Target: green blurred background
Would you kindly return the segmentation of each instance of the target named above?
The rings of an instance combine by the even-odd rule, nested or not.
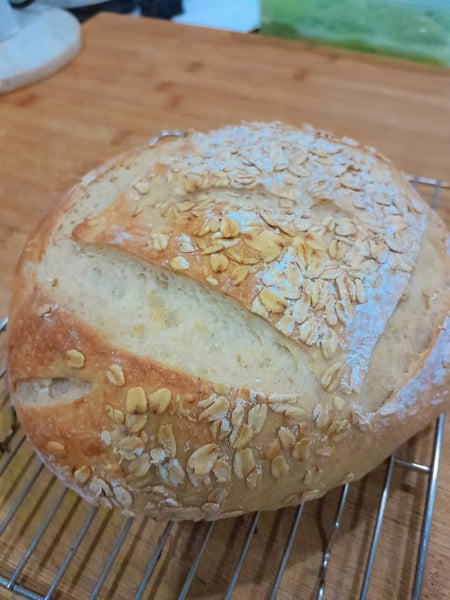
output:
[[[294,39],[303,38],[316,39],[326,43],[369,52],[403,57],[419,61],[450,66],[450,0],[261,0],[261,33]]]

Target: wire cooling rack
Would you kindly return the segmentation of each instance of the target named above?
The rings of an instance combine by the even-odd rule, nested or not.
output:
[[[370,585],[377,588],[377,597],[420,599],[436,489],[444,421],[443,414],[436,421],[431,442],[431,431],[421,438],[432,443],[423,460],[402,456],[418,452],[414,441],[390,456],[386,463],[363,480],[328,493],[325,498],[273,513],[258,513],[216,523],[157,523],[149,519],[125,519],[116,513],[88,505],[65,487],[43,467],[29,446],[24,434],[12,417],[8,432],[0,431],[0,599],[3,587],[31,600],[116,598],[120,600],[206,598],[266,598],[367,599]],[[405,485],[413,499],[413,505],[398,501],[413,513],[400,515],[409,545],[402,571],[401,594],[394,592],[395,582],[380,588],[375,559],[390,552],[383,537],[386,513]],[[436,210],[442,190],[450,190],[449,184],[411,176],[412,185],[418,187]],[[9,413],[4,368],[0,374],[3,395],[0,399],[0,412]],[[6,318],[0,325],[0,337],[4,340],[7,323]],[[347,513],[351,513],[350,525],[342,526]],[[390,550],[402,540],[390,539]],[[402,484],[392,484],[397,476]],[[342,558],[343,547],[349,555]],[[331,568],[334,558],[338,563]]]

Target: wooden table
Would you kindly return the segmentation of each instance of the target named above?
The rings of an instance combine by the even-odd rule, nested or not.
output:
[[[26,238],[43,214],[82,174],[118,152],[144,144],[157,132],[166,128],[208,128],[244,120],[282,120],[295,125],[306,121],[377,147],[408,173],[450,181],[450,71],[298,43],[176,25],[164,22],[102,14],[83,25],[84,47],[78,57],[63,71],[39,84],[0,98],[0,315],[6,314],[13,268]],[[414,554],[420,530],[420,518],[426,487],[420,474],[406,473],[396,469],[369,596],[377,600],[407,598],[413,575]],[[328,597],[341,600],[356,598],[375,515],[383,473],[382,467],[360,483],[351,486],[341,531],[330,565]],[[326,535],[333,517],[338,491],[328,494],[326,501],[309,503],[303,517],[278,598],[310,598]],[[236,588],[235,598],[264,597],[274,578],[293,511],[262,516]],[[450,444],[444,443],[423,598],[437,600],[449,597],[450,525],[448,521],[450,498]],[[237,556],[248,519],[218,523],[190,592],[192,598],[221,598]],[[189,523],[173,527],[168,548],[159,562],[150,598],[174,598],[179,591],[190,564],[189,554],[197,548],[203,531]],[[131,598],[161,525],[135,523],[131,540],[120,555],[125,567],[117,567],[105,586],[103,598]],[[89,562],[76,557],[73,573],[63,585],[64,599],[85,598],[112,543],[100,530],[89,538]],[[50,580],[58,539],[69,539],[80,522],[75,512],[86,508],[70,495],[74,515],[57,525],[43,559],[34,566],[30,576],[44,583]],[[7,565],[26,547],[28,528],[24,526],[10,533],[11,546],[0,545],[0,563]],[[402,455],[425,460],[430,438],[424,433],[404,447]],[[123,522],[118,515],[101,517],[116,533]],[[450,222],[450,201],[444,192],[440,205],[440,213]],[[18,472],[10,474],[12,489]]]

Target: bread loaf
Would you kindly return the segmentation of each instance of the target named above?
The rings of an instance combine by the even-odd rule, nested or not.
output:
[[[390,162],[374,150],[306,126],[298,130],[279,123],[251,123],[188,136],[127,153],[84,177],[42,223],[25,248],[16,273],[10,312],[8,370],[12,399],[23,427],[41,459],[69,486],[91,502],[117,508],[127,515],[142,514],[171,519],[217,519],[256,510],[271,510],[321,496],[332,487],[361,477],[448,406],[449,310],[450,263],[447,250],[448,234],[443,224]]]

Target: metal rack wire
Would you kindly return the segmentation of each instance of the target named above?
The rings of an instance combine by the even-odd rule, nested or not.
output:
[[[417,473],[426,480],[427,488],[420,537],[416,554],[415,570],[411,596],[412,600],[419,600],[425,573],[425,564],[435,496],[444,422],[442,414],[436,421],[430,461],[424,464],[405,460],[393,454],[386,462],[384,480],[379,491],[379,500],[367,559],[359,592],[360,600],[367,598],[374,562],[389,496],[393,471],[402,469]],[[16,562],[11,573],[4,573],[0,563],[0,586],[31,600],[52,600],[60,593],[60,585],[89,530],[100,517],[101,508],[89,507],[67,550],[62,551],[55,575],[44,593],[36,592],[37,586],[26,577],[27,566],[32,558],[38,553],[43,536],[56,516],[65,510],[64,503],[67,497],[74,494],[59,483],[54,476],[48,485],[57,485],[58,489],[44,515],[30,522],[34,534],[27,548]],[[46,471],[29,449],[30,458],[27,464],[27,477],[20,481],[20,486],[13,499],[0,506],[4,515],[0,525],[0,544],[17,516],[20,508]],[[333,521],[325,543],[314,591],[317,600],[325,600],[328,567],[348,498],[350,486],[346,483],[341,489]],[[109,573],[117,564],[119,555],[133,525],[133,519],[129,518],[124,521],[106,557],[101,571],[92,582],[91,590],[87,597],[91,600],[99,599]],[[173,522],[168,522],[163,529],[141,575],[136,591],[130,592],[129,599],[139,600],[150,595],[152,577],[174,526]],[[0,489],[21,450],[27,445],[24,434],[12,420],[11,429],[0,443]],[[289,558],[304,511],[303,502],[295,510],[271,589],[267,589],[267,596],[274,600],[281,589]],[[187,598],[216,525],[212,522],[207,525],[197,524],[202,537],[193,554],[188,572],[176,596],[180,600]],[[235,590],[244,562],[258,525],[260,514],[255,512],[251,518],[227,585],[222,597],[229,600]],[[441,190],[450,188],[449,184],[411,176],[413,186],[422,186],[428,191],[433,209],[437,208]],[[0,410],[7,410],[8,398],[6,392],[0,400]],[[0,322],[0,333],[6,330],[7,318]],[[0,379],[4,378],[5,369],[0,371]],[[305,597],[311,598],[311,589]]]

